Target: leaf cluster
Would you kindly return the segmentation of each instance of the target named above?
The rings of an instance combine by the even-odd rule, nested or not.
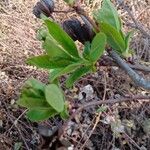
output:
[[[50,84],[46,85],[35,79],[29,79],[25,84],[23,88],[22,89],[20,98],[17,102],[17,104],[28,109],[27,116],[31,121],[40,121],[45,120],[56,115],[60,115],[61,117],[65,119],[68,117],[68,113],[67,108],[65,103],[65,99],[62,90],[55,84]]]
[[[28,64],[36,66],[40,68],[48,69],[50,73],[50,82],[54,82],[56,79],[65,74],[70,74],[70,75],[66,81],[66,86],[68,87],[72,87],[75,81],[81,77],[83,75],[94,70],[95,66],[95,64],[99,58],[100,58],[103,53],[105,49],[106,42],[106,38],[105,34],[101,32],[96,35],[91,43],[89,41],[85,44],[83,52],[77,49],[77,48],[74,42],[66,32],[62,30],[62,28],[56,23],[48,19],[45,19],[44,22],[47,28],[48,31],[45,35],[45,28],[44,30],[40,30],[39,35],[40,35],[39,39],[44,39],[42,44],[43,48],[44,49],[46,54],[29,58],[27,61]]]
[[[18,105],[28,108],[27,116],[30,120],[35,121],[40,121],[59,115],[63,118],[67,118],[68,114],[67,105],[66,106],[64,95],[59,85],[59,78],[63,75],[69,75],[65,82],[68,88],[72,87],[74,83],[84,75],[88,73],[96,71],[96,63],[103,54],[105,50],[107,44],[124,57],[129,57],[131,54],[129,47],[132,32],[130,32],[125,35],[122,31],[122,24],[116,9],[110,0],[103,0],[102,8],[96,11],[95,11],[93,15],[100,29],[100,32],[96,34],[92,41],[93,42],[85,42],[83,50],[79,50],[74,42],[68,34],[55,22],[43,16],[44,25],[38,32],[38,39],[42,41],[42,48],[44,49],[44,53],[41,55],[28,58],[27,63],[35,66],[39,68],[48,69],[49,73],[50,84],[46,85],[34,79],[28,80],[22,90],[20,98],[18,101]],[[74,5],[75,1],[71,0],[65,0],[70,6]]]
[[[98,23],[101,31],[105,33],[107,37],[107,41],[110,46],[117,52],[121,55],[126,58],[131,56],[131,50],[129,48],[131,36],[133,32],[130,32],[125,35],[122,30],[122,25],[121,20],[118,14],[117,10],[110,0],[103,0],[102,7],[101,9],[95,11],[94,13],[94,17],[95,19]]]

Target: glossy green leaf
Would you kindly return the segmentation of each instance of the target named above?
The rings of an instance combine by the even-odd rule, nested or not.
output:
[[[73,86],[73,85],[75,82],[76,81],[82,76],[89,72],[91,69],[91,67],[89,66],[83,66],[79,68],[74,71],[69,77],[66,81],[66,87],[68,87],[68,88]]]
[[[27,62],[28,64],[36,66],[40,68],[49,69],[59,68],[64,67],[72,63],[73,63],[73,61],[65,58],[63,57],[55,57],[51,58],[47,55],[39,55],[41,56],[32,57],[27,60]]]
[[[44,20],[46,25],[47,25],[50,35],[66,50],[69,54],[75,57],[79,58],[79,56],[78,51],[74,42],[68,34],[64,31],[63,30],[59,25],[48,19],[46,20]]]
[[[124,52],[126,48],[125,46],[125,42],[123,38],[122,37],[122,36],[114,27],[110,25],[105,23],[101,23],[101,31],[105,33],[107,37],[107,41],[110,46],[116,51],[120,53]]]
[[[24,97],[20,98],[17,102],[17,104],[23,107],[29,108],[42,107],[49,107],[49,105],[43,97],[43,99],[41,98],[37,98],[27,97]]]
[[[58,112],[62,112],[64,108],[64,96],[61,90],[58,86],[54,84],[49,84],[51,85],[46,86],[45,90],[45,94],[46,100],[49,104],[50,105]]]
[[[106,35],[105,34],[100,32],[100,33],[97,34],[94,38],[91,44],[90,56],[89,54],[90,58],[90,59],[92,62],[96,62],[101,56],[104,52],[106,44],[107,39],[106,41]]]
[[[109,0],[103,0],[102,7],[99,11],[98,9],[98,12],[95,13],[94,16],[95,17],[97,22],[102,23],[102,22],[105,23],[112,25],[117,31],[120,31],[121,29],[121,23],[119,19],[118,13],[112,2]]]
[[[55,110],[50,107],[46,107],[48,108],[37,108],[31,109],[26,113],[28,114],[26,114],[28,118],[32,121],[42,121],[46,120],[51,117],[55,116],[57,113]]]
[[[60,47],[60,46],[54,39],[49,36],[47,36],[43,44],[43,48],[45,49],[47,54],[52,58],[53,57],[61,56],[62,57],[67,58],[72,57],[70,55],[66,53],[62,47]]]
[[[50,75],[50,80],[52,81],[56,79],[56,78],[61,76],[65,74],[71,73],[72,72],[76,69],[82,64],[80,63],[73,63],[75,64],[71,64],[64,68],[60,69],[53,70],[51,74]]]

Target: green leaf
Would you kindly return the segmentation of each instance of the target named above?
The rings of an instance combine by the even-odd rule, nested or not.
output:
[[[46,52],[51,58],[54,57],[60,56],[66,58],[70,58],[71,56],[65,52],[63,48],[59,46],[59,45],[54,39],[49,36],[47,36],[43,44],[43,48],[47,51]]]
[[[14,149],[12,150],[21,150],[23,148],[21,148],[23,144],[21,143],[23,142],[15,142],[14,147]]]
[[[80,63],[73,63],[75,64],[71,64],[64,68],[60,69],[53,70],[50,75],[50,80],[53,81],[58,77],[63,76],[61,75],[67,74],[72,72],[76,69],[82,64]]]
[[[49,79],[52,83],[58,76],[59,72],[60,72],[65,68],[58,68],[56,69],[50,69],[49,74]]]
[[[67,104],[66,106],[65,104],[64,109],[60,114],[61,118],[64,119],[64,120],[69,118],[69,114]]]
[[[122,30],[121,29],[121,24],[119,18],[118,13],[112,2],[109,0],[103,0],[102,7],[99,11],[98,9],[98,12],[94,13],[94,17],[95,17],[97,22],[102,23],[100,22],[106,23],[111,25],[118,31]]]
[[[30,109],[27,113],[27,117],[32,121],[42,121],[46,120],[51,117],[55,116],[57,113],[55,110],[50,107],[46,108],[38,108]]]
[[[75,0],[63,0],[71,6],[73,6],[75,2]]]
[[[23,87],[21,91],[21,95],[20,98],[24,97],[37,98],[43,98],[44,96],[44,94],[45,84],[44,84],[39,81],[35,79],[30,79],[26,81],[24,86]]]
[[[131,38],[134,32],[135,31],[131,31],[130,33],[129,31],[125,37],[125,45],[126,49],[125,50],[122,54],[122,55],[124,58],[128,58],[132,57],[133,53],[133,51],[128,48],[130,48],[130,44]]]
[[[63,68],[75,62],[71,59],[69,59],[59,56],[61,57],[55,57],[50,59],[50,63],[52,67],[48,69],[60,68]]]
[[[100,113],[105,112],[107,112],[105,111],[109,108],[106,106],[102,106],[98,108],[96,112],[98,113],[102,112]]]
[[[69,77],[66,81],[66,87],[68,87],[68,88],[73,86],[74,82],[79,79],[79,78],[87,73],[91,70],[91,66],[82,66],[82,67],[75,70]]]
[[[26,86],[30,87],[34,87],[32,88],[39,90],[44,91],[45,85],[46,84],[44,84],[38,80],[37,80],[33,78],[30,79],[25,82]]]
[[[29,108],[32,109],[30,108],[41,107],[49,107],[49,105],[43,97],[43,99],[41,98],[37,98],[27,97],[24,97],[20,98],[17,102],[17,104],[23,107]]]
[[[133,34],[133,31],[129,32],[128,32],[125,38],[126,51],[129,51],[129,49],[131,38]]]
[[[50,59],[48,55],[39,55],[41,56],[36,56],[28,58],[27,61],[28,64],[36,66],[40,68],[43,68],[48,69],[52,67],[50,63]]]
[[[22,91],[21,92],[21,97],[19,98],[25,97],[38,98],[43,98],[44,94],[44,92],[33,88],[29,88],[23,87]]]
[[[89,42],[85,42],[84,47],[83,53],[83,57],[88,60],[89,60],[89,56],[91,48],[91,43]]]
[[[102,32],[103,32],[105,33],[107,37],[107,41],[110,46],[116,51],[120,53],[124,52],[126,48],[125,47],[125,43],[124,39],[123,39],[121,34],[112,26],[106,23],[101,23],[101,28]]]
[[[58,112],[62,112],[64,108],[64,96],[61,90],[58,86],[54,84],[49,84],[51,85],[46,86],[45,91],[45,95],[46,99],[49,104],[50,105]]]
[[[59,25],[48,19],[46,20],[44,20],[46,25],[47,25],[50,35],[64,48],[68,53],[74,57],[80,58],[79,57],[78,51],[74,42],[68,34],[64,31],[63,30]]]
[[[40,29],[37,31],[37,39],[41,41],[43,40],[43,42],[46,38],[48,34],[48,32],[47,28],[44,27]]]
[[[49,69],[59,68],[64,67],[74,62],[70,59],[67,59],[63,57],[55,57],[51,58],[47,55],[39,55],[41,56],[32,57],[27,60],[27,62],[28,64],[36,66],[40,68]]]
[[[90,60],[93,62],[96,62],[101,56],[104,52],[106,44],[106,35],[103,33],[98,33],[94,38],[91,44],[90,56]]]

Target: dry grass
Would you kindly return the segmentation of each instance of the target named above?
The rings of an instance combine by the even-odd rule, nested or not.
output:
[[[4,125],[6,130],[12,126],[13,122],[18,116],[17,109],[22,113],[23,111],[15,108],[13,107],[14,102],[18,97],[20,88],[26,79],[32,76],[36,77],[44,82],[47,82],[47,73],[43,71],[38,70],[25,64],[26,58],[33,55],[38,55],[42,53],[41,47],[41,43],[36,39],[36,33],[37,29],[41,26],[41,21],[35,18],[32,13],[32,9],[37,0],[1,0],[0,3],[0,121],[2,121]],[[109,87],[109,91],[107,91],[107,96],[111,96],[118,90],[124,94],[129,94],[147,93],[146,91],[139,88],[134,87],[130,88],[130,79],[121,72],[115,73],[112,78],[108,77],[107,82]],[[130,7],[132,13],[136,20],[141,23],[143,28],[147,33],[150,32],[150,3],[145,0],[126,0],[126,4]],[[148,66],[150,66],[150,39],[137,30],[134,35],[132,42],[132,47],[136,52],[135,59],[139,62],[147,62]],[[18,140],[23,140],[23,138],[19,137],[15,140],[15,134],[18,136],[20,136],[18,129],[15,129],[15,133],[12,133],[13,137],[11,139],[11,133],[3,134],[2,137],[0,136],[0,149],[5,149],[10,148],[12,149],[14,141]],[[150,107],[148,105],[146,109],[146,104],[137,104],[133,103],[132,105],[128,104],[122,106],[125,110],[130,107],[136,111],[137,109],[141,113]],[[30,140],[31,136],[29,136],[23,127],[29,126],[32,130],[33,125],[27,121],[22,123],[17,126],[21,131],[24,137]],[[119,7],[119,12],[122,18],[124,24],[132,23],[131,19],[125,10]],[[56,20],[60,22],[65,18],[73,17],[76,14],[55,14]],[[68,9],[68,7],[64,4],[63,0],[58,0],[56,4],[57,10]],[[100,1],[101,0],[94,0],[94,3],[91,5],[85,6],[88,11],[95,8]],[[128,31],[132,28],[129,26],[124,26],[124,31]],[[111,111],[119,109],[118,106],[114,106]],[[98,86],[100,94],[102,94],[101,90],[105,90]],[[104,84],[103,79],[97,83]],[[101,126],[100,124],[97,130],[98,132]],[[107,128],[103,130],[107,132],[109,131]],[[129,82],[124,84],[123,85],[123,81]],[[105,139],[102,139],[106,142],[109,142]],[[1,145],[5,146],[1,148]],[[92,120],[90,125],[92,125]],[[116,80],[116,76],[118,77]],[[134,114],[138,114],[137,112]],[[12,120],[10,119],[12,116]],[[8,107],[8,109],[5,108]]]

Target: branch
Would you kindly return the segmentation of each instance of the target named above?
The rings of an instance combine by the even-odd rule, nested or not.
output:
[[[116,52],[111,50],[112,51],[109,51],[110,56],[113,58],[118,65],[119,66],[127,73],[137,86],[143,87],[145,89],[150,90],[150,81],[145,80],[145,79],[140,76],[132,69],[130,67]],[[73,7],[80,16],[84,16],[86,20],[90,23],[97,32],[99,32],[99,29],[95,22],[92,20],[84,10],[85,9],[80,8],[80,6],[75,6]]]
[[[150,96],[135,96],[131,97],[119,98],[121,99],[117,98],[119,99],[111,99],[103,101],[102,100],[93,102],[90,102],[86,104],[84,104],[77,109],[75,113],[72,117],[74,118],[75,114],[76,114],[82,111],[82,110],[93,106],[105,104],[112,104],[126,102],[136,100],[136,101],[141,100],[150,100]]]
[[[121,58],[115,51],[111,50],[109,52],[110,55],[115,61],[118,65],[119,66],[127,73],[137,86],[143,87],[145,89],[150,90],[150,81],[146,80],[135,72],[134,70],[130,68],[128,64],[122,59]]]
[[[124,1],[119,2],[119,0],[116,1],[120,4],[118,5],[121,5],[123,8],[128,14],[132,20],[135,25],[129,24],[131,23],[126,24],[128,25],[136,29],[137,29],[147,37],[150,38],[150,33],[146,31],[138,21],[134,18],[133,14],[128,7],[128,5],[127,7],[124,3]]]
[[[134,97],[129,97],[114,99],[105,100],[105,101],[102,100],[90,102],[86,104],[84,104],[80,106],[79,107],[70,117],[63,125],[59,130],[58,132],[58,136],[61,137],[63,134],[65,130],[65,129],[70,121],[75,118],[77,114],[81,112],[83,110],[90,107],[97,106],[104,104],[113,104],[125,102],[136,100],[135,101],[141,100],[139,101],[148,100],[150,101],[150,96],[132,96]]]
[[[115,62],[114,60],[113,62],[113,59],[111,57],[103,55],[100,60],[99,63],[100,66],[118,66]],[[149,73],[150,73],[150,67],[143,65],[139,64],[135,63],[137,64],[132,64],[128,63],[129,67],[135,70],[144,72]]]
[[[73,7],[77,13],[78,14],[80,15],[84,22],[87,21],[89,25],[90,24],[91,24],[97,33],[98,31],[99,33],[99,28],[96,24],[89,16],[84,10],[85,9],[83,9],[79,6],[75,6]]]

